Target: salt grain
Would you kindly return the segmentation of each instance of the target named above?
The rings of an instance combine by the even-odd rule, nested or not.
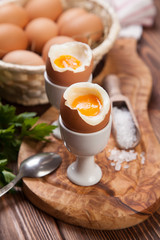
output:
[[[140,155],[141,159],[141,164],[145,164],[145,153],[143,151]]]
[[[115,166],[115,170],[118,171],[121,169],[121,165],[118,161]]]
[[[129,165],[127,163],[126,166],[125,164],[123,168],[127,169],[128,167],[129,169]]]
[[[137,140],[136,135],[136,130],[132,117],[130,113],[127,109],[128,108],[121,108],[113,107],[114,122],[114,126],[116,130],[117,134],[116,139],[117,137],[117,142],[125,149],[132,147],[133,143]]]
[[[109,165],[114,166],[116,165],[115,162],[110,162],[112,163]]]
[[[121,171],[120,170],[122,166],[123,164],[124,166],[122,167],[126,169],[129,168],[129,163],[132,161],[136,160],[138,156],[138,153],[133,150],[125,151],[127,150],[120,150],[115,147],[111,150],[109,150],[110,154],[111,155],[107,158],[111,161],[110,165],[114,167],[115,167],[116,172],[117,171]],[[144,164],[145,162],[145,153],[143,152],[141,152],[139,156],[140,156],[141,164]]]

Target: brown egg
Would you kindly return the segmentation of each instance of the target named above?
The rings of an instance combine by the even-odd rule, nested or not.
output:
[[[41,17],[44,17],[52,19],[52,20],[56,20],[62,12],[63,10],[62,5],[60,0],[31,0],[26,4],[25,8],[29,16],[30,20]]]
[[[62,28],[65,24],[66,25],[70,24],[70,22],[75,20],[78,16],[78,18],[83,16],[83,15],[87,13],[87,11],[85,9],[76,7],[75,8],[71,8],[66,10],[63,12],[62,13],[59,17],[57,21],[58,26],[61,31],[61,26]]]
[[[21,27],[22,29],[28,23],[29,19],[28,15],[25,9],[22,7],[13,3],[7,3],[9,4],[4,4],[0,6],[0,23],[10,23],[15,24]]]
[[[37,66],[38,65],[44,65],[44,61],[43,61],[42,57],[41,57],[37,54],[33,52],[26,50],[14,50],[16,51],[12,51],[5,55],[2,60],[5,62],[14,64],[25,65]]]
[[[31,50],[37,52],[37,53],[41,53],[43,47],[46,42],[50,39],[58,35],[58,27],[56,23],[50,19],[46,18],[37,18],[28,23],[28,24],[26,27],[25,31],[28,37],[30,45]]]
[[[18,26],[17,26],[13,24],[3,23],[5,24],[0,24],[0,58],[1,58],[7,53],[14,50],[18,50],[22,49],[23,50],[27,48],[28,43],[28,39],[25,32]]]
[[[99,16],[96,15],[92,13],[86,13],[88,14],[84,14],[81,16],[75,17],[74,20],[70,21],[67,25],[65,22],[61,23],[61,25],[59,31],[59,35],[63,35],[73,37],[75,40],[87,43],[88,42],[95,42],[99,40],[102,36],[104,28],[103,25],[102,21]]]
[[[45,62],[46,62],[48,54],[50,47],[54,44],[61,44],[66,42],[70,42],[74,41],[74,39],[70,37],[62,36],[57,36],[51,39],[47,42],[46,43],[43,48],[42,51],[42,56]]]
[[[60,108],[60,112],[64,125],[69,129],[76,132],[85,133],[90,133],[98,131],[104,128],[108,124],[110,116],[111,109],[111,105],[109,97],[106,91],[100,86],[96,84],[87,82],[76,83],[67,88],[64,93],[61,102]]]
[[[92,51],[88,45],[83,43],[74,41],[75,42],[69,42],[62,44],[56,44],[51,46],[48,55],[46,65],[46,70],[49,80],[54,83],[61,86],[69,86],[74,83],[77,82],[83,82],[88,81],[93,69],[93,60]]]

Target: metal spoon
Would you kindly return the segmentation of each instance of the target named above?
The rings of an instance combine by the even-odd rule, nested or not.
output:
[[[135,127],[136,133],[136,141],[133,142],[132,146],[128,147],[126,147],[122,146],[120,142],[117,139],[117,130],[115,127],[114,120],[114,113],[113,115],[113,119],[112,124],[113,122],[113,133],[115,137],[115,139],[119,148],[124,149],[132,149],[136,147],[139,144],[140,140],[140,131],[139,126],[129,99],[120,92],[120,82],[119,78],[115,75],[109,75],[103,79],[103,87],[108,91],[113,107],[116,107],[120,109],[126,108],[130,113]]]
[[[4,195],[6,193],[13,187],[14,187],[19,180],[24,177],[36,178],[37,177],[42,177],[50,173],[56,169],[57,168],[58,168],[62,161],[61,157],[57,154],[51,152],[47,152],[45,153],[40,153],[32,156],[23,161],[20,166],[18,175],[8,184],[1,189],[0,190],[0,197]]]

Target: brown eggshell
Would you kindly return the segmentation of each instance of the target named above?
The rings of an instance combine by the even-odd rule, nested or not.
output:
[[[62,5],[60,0],[31,0],[26,4],[25,8],[29,16],[30,20],[41,17],[45,17],[51,19],[55,21],[59,16],[62,12],[63,10]]]
[[[100,40],[100,39],[102,36],[104,28],[103,25],[102,21],[99,16],[96,15],[92,13],[88,13],[81,16],[75,18],[73,22],[72,20],[69,24],[65,24],[65,22],[61,27],[59,31],[59,35],[63,35],[73,37],[75,40],[87,43],[90,40],[95,41],[93,42]]]
[[[92,73],[93,65],[93,57],[89,66],[86,66],[84,71],[83,72],[79,72],[75,73],[71,71],[59,72],[54,70],[51,64],[50,59],[51,58],[47,57],[46,66],[46,70],[49,80],[54,83],[61,86],[67,86],[67,87],[74,83],[80,82],[84,82],[88,81],[89,78],[91,73]]]
[[[65,27],[64,26],[69,24],[77,18],[81,17],[88,12],[84,9],[82,8],[74,7],[76,8],[71,8],[66,10],[63,12],[62,13],[59,17],[57,21],[58,26],[59,28],[59,32],[61,32],[61,27]]]
[[[47,41],[42,50],[42,56],[45,62],[46,62],[48,54],[50,47],[54,44],[61,44],[67,42],[75,41],[73,38],[65,36],[57,36],[53,38],[48,41]]]
[[[96,132],[102,129],[108,124],[110,116],[111,110],[111,106],[103,121],[100,123],[94,126],[87,124],[79,115],[77,110],[70,109],[69,107],[65,105],[65,100],[62,96],[60,107],[60,112],[63,122],[64,125],[69,129],[76,132],[83,133],[91,133]]]
[[[0,24],[0,58],[1,58],[7,53],[14,50],[23,50],[27,48],[28,43],[28,39],[26,34],[20,27],[13,24],[5,23],[4,24]]]
[[[28,23],[29,19],[28,15],[25,9],[22,7],[13,3],[7,3],[9,4],[4,4],[1,6],[0,7],[0,23],[11,23],[17,25],[22,28]]]
[[[41,54],[43,47],[48,40],[58,35],[58,27],[56,23],[50,19],[48,18],[37,18],[28,23],[25,30],[29,40],[31,46],[31,50]]]
[[[5,62],[16,64],[23,65],[30,65],[35,66],[40,65],[44,65],[44,61],[43,61],[42,57],[41,57],[37,54],[33,52],[26,50],[14,50],[16,51],[12,51],[5,55],[2,60]]]

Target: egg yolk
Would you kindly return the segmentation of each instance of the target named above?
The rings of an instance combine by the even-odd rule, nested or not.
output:
[[[99,114],[102,106],[102,104],[99,98],[96,96],[92,94],[87,94],[89,95],[80,96],[74,99],[73,103],[72,101],[72,106],[70,107],[78,109],[81,113],[82,114],[86,116],[95,116]]]
[[[81,66],[81,62],[79,60],[72,56],[68,55],[63,55],[61,56],[56,59],[55,59],[54,63],[60,68],[64,68],[69,67],[73,69],[76,69]]]

